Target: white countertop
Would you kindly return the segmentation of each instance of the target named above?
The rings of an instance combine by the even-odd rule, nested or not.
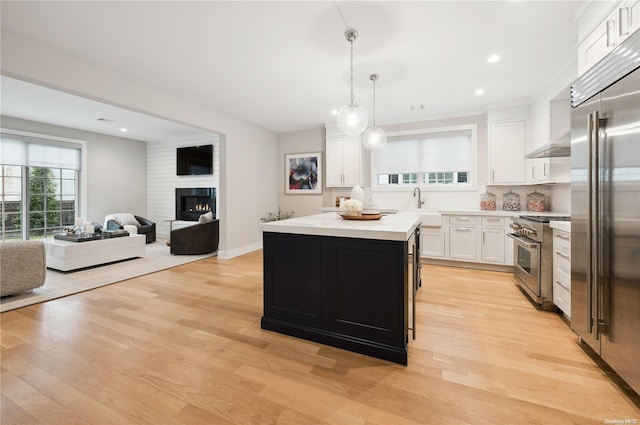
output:
[[[571,222],[569,221],[553,221],[553,220],[549,222],[549,224],[551,228],[561,230],[567,232],[571,232]]]
[[[342,218],[335,212],[326,213],[271,222],[261,223],[260,228],[263,232],[268,232],[311,235],[385,240],[404,241],[408,240],[419,221],[419,216],[412,214],[398,214],[384,215],[380,220],[346,220]]]
[[[337,207],[322,207],[321,210],[323,212],[337,212],[341,213],[347,211],[343,208]],[[400,212],[396,209],[384,208],[379,208],[378,211],[382,214],[394,214]]]
[[[493,211],[471,210],[440,210],[439,213],[445,215],[473,215],[480,216],[484,215],[489,216],[494,216],[517,217],[525,215],[530,215],[555,217],[559,217],[570,216],[570,213],[558,212],[540,212],[518,211],[509,211],[497,210]]]
[[[463,215],[486,216],[516,217],[520,215],[526,212],[520,211],[507,211],[497,210],[493,211],[471,210],[440,210],[439,213],[443,215]]]

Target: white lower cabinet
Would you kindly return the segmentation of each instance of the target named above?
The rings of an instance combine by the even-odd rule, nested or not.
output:
[[[500,263],[505,263],[505,233],[503,229],[495,228],[482,228],[482,248],[481,250],[483,262]]]
[[[570,233],[555,229],[553,231],[553,302],[569,319],[571,316],[571,259],[570,255],[571,251],[571,240]]]
[[[433,229],[425,227],[421,229],[421,256],[425,257],[444,258],[446,254],[445,247],[445,232],[440,230],[433,230]]]
[[[506,237],[511,221],[510,216],[483,216],[461,215],[444,215],[441,228],[425,227],[421,228],[421,256],[427,258],[508,266],[513,266],[513,242]]]
[[[477,258],[476,244],[477,236],[477,230],[475,226],[471,227],[469,226],[450,226],[449,231],[449,256],[451,259],[466,260],[476,260]]]

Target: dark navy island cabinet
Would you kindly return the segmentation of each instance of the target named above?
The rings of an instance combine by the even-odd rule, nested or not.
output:
[[[410,289],[409,245],[407,241],[383,240],[281,233],[264,231],[263,236],[264,268],[264,315],[261,321],[262,328],[364,354],[402,364],[407,365],[408,317],[408,293]]]

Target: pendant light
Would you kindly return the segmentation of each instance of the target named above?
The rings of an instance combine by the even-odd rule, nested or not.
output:
[[[351,82],[350,103],[342,107],[339,112],[337,118],[337,126],[343,134],[350,136],[356,136],[362,134],[367,127],[368,123],[368,117],[365,109],[354,103],[353,86],[353,42],[358,38],[358,33],[355,29],[347,28],[345,31],[345,37],[350,44],[350,49],[351,53],[350,58],[350,74]]]
[[[362,137],[362,142],[365,148],[371,150],[378,149],[385,145],[387,137],[384,131],[380,128],[375,126],[375,84],[380,75],[376,74],[371,74],[369,77],[373,84],[373,126],[367,129],[364,133]]]

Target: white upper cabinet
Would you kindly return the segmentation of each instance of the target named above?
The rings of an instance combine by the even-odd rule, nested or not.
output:
[[[640,0],[626,0],[619,3],[578,47],[578,74],[581,75],[589,69],[610,52],[631,34],[640,28]]]
[[[531,145],[527,151],[532,151],[543,145],[551,140],[551,133],[550,129],[551,117],[550,105],[548,102],[535,112],[532,118],[532,126],[533,136],[531,140]]]
[[[570,126],[570,101],[566,99],[555,99],[537,109],[531,118],[533,128],[531,142],[527,149],[528,153],[551,142],[555,142],[563,138],[569,138]],[[570,167],[568,158],[538,158],[526,160],[526,180],[527,184],[561,183],[570,181]]]
[[[360,184],[361,168],[361,142],[359,136],[351,137],[326,136],[326,187],[351,187]]]
[[[501,185],[502,184],[521,184],[525,183],[525,160],[526,138],[526,120],[512,120],[508,121],[488,122],[489,156],[489,173],[488,180],[489,184]]]

